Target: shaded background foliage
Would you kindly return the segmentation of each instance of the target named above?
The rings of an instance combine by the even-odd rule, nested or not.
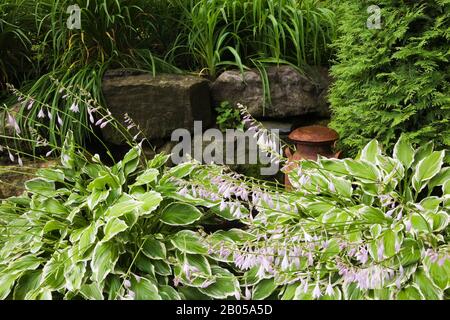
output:
[[[449,122],[450,106],[450,53],[449,49],[450,33],[450,0],[434,0],[432,1],[378,1],[382,16],[382,28],[378,30],[371,30],[366,27],[368,1],[343,1],[338,5],[339,25],[338,30],[339,36],[333,45],[336,50],[336,60],[331,70],[335,80],[330,96],[333,115],[332,125],[340,134],[342,138],[341,147],[354,155],[369,139],[376,138],[388,147],[392,147],[396,139],[404,132],[418,144],[432,140],[439,146],[448,148],[450,144],[450,126]]]

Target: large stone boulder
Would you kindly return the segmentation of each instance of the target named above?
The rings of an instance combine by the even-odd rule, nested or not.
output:
[[[301,74],[295,69],[289,66],[267,67],[267,74],[270,87],[271,105],[264,107],[264,98],[263,84],[260,73],[256,70],[245,71],[243,75],[238,70],[227,71],[221,74],[212,85],[212,97],[215,104],[227,101],[234,105],[240,103],[246,106],[251,114],[257,118],[270,118],[281,119],[289,117],[295,117],[310,114],[315,114],[321,116],[329,116],[329,109],[326,97],[330,80],[326,69],[322,68],[316,69],[307,73],[311,75],[309,78]]]
[[[195,120],[202,121],[204,126],[209,126],[211,122],[211,107],[209,87],[209,82],[203,78],[185,75],[175,75],[163,74],[155,76],[148,74],[127,73],[115,71],[106,74],[103,80],[102,89],[109,110],[116,119],[124,123],[124,115],[127,114],[140,128],[146,138],[150,140],[170,137],[173,130],[180,128],[192,130]],[[102,130],[105,141],[118,145],[124,144],[122,136],[111,126],[107,126]]]

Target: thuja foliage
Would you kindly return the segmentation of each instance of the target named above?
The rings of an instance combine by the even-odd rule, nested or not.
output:
[[[366,24],[372,13],[367,13],[367,8],[373,3],[369,1],[339,1],[336,8],[339,16],[338,38],[333,45],[337,51],[336,63],[332,68],[332,73],[336,81],[331,91],[330,98],[334,115],[332,125],[341,135],[343,148],[353,155],[367,142],[375,138],[391,149],[401,133],[405,133],[413,142],[422,143],[434,140],[437,146],[448,148],[450,144],[450,52],[447,47],[450,40],[450,0],[414,1],[391,1],[383,0],[375,3],[381,8],[381,29],[369,29]]]

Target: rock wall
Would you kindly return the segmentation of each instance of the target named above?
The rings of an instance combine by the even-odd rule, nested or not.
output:
[[[194,121],[201,120],[205,129],[214,124],[212,115],[214,107],[224,101],[228,101],[233,105],[240,103],[248,107],[249,111],[256,119],[275,119],[288,122],[299,116],[305,116],[313,114],[317,116],[330,116],[326,96],[330,80],[326,69],[322,68],[316,69],[314,79],[305,76],[290,66],[268,67],[267,72],[270,85],[271,105],[263,108],[264,102],[263,84],[259,72],[255,70],[246,71],[243,75],[238,71],[233,70],[224,72],[212,83],[203,78],[194,76],[161,74],[154,77],[149,74],[119,70],[108,71],[104,77],[102,89],[108,107],[112,114],[120,121],[124,121],[124,115],[128,114],[139,126],[146,137],[151,141],[167,140],[175,129],[184,128],[192,131]],[[102,130],[105,141],[117,145],[123,145],[124,141],[114,128],[107,126]]]

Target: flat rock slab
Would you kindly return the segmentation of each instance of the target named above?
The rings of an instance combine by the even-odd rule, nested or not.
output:
[[[282,119],[310,114],[315,114],[323,116],[329,116],[329,108],[326,99],[330,79],[328,78],[326,69],[314,71],[318,79],[314,81],[301,74],[291,66],[267,67],[267,76],[270,87],[271,105],[264,107],[265,100],[262,79],[258,70],[253,70],[245,71],[243,75],[237,70],[226,71],[220,75],[212,85],[212,97],[215,104],[219,104],[224,101],[228,101],[234,105],[240,103],[247,107],[249,112],[256,118],[265,118]]]
[[[103,80],[102,89],[108,108],[114,117],[125,125],[124,117],[126,113],[139,127],[148,140],[159,139],[170,137],[173,130],[180,128],[193,130],[194,121],[202,121],[205,127],[211,125],[211,103],[208,81],[199,77],[184,75],[175,75],[163,74],[155,76],[148,74],[130,74],[114,71],[106,74]],[[112,126],[107,126],[102,130],[104,139],[108,142],[118,145],[125,144],[122,137]]]

